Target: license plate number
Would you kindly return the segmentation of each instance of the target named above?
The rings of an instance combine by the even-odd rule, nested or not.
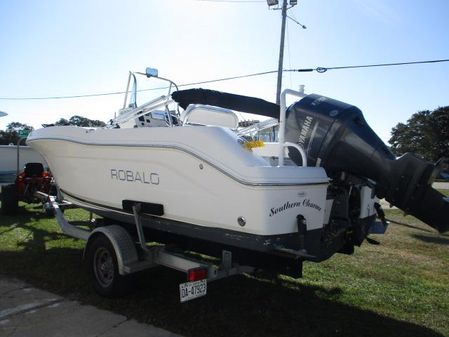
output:
[[[179,285],[180,289],[180,300],[181,302],[185,302],[202,296],[205,296],[207,292],[207,280],[205,279],[203,280],[202,280],[191,282],[184,283]]]

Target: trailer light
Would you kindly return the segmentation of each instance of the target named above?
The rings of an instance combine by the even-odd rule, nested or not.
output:
[[[196,269],[192,269],[188,270],[187,275],[187,281],[190,282],[201,280],[207,278],[207,269],[205,268],[194,268]]]

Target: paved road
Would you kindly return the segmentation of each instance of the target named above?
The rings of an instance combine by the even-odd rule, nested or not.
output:
[[[92,337],[96,336],[109,337],[131,336],[136,337],[182,337],[152,326],[139,323],[124,316],[116,314],[87,305],[83,305],[75,301],[68,300],[54,294],[34,288],[21,281],[0,275],[0,337],[19,337],[23,336],[30,337]]]

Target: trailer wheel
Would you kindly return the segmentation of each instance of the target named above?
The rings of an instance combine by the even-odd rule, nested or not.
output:
[[[103,235],[99,235],[93,237],[87,251],[87,263],[94,288],[101,295],[107,297],[114,297],[124,295],[129,289],[129,277],[125,276],[119,274],[118,269],[117,257],[114,249],[109,239]]]
[[[2,187],[1,194],[2,195],[1,202],[1,209],[3,214],[8,215],[13,215],[17,213],[18,209],[18,200],[17,189],[15,184],[9,184],[11,185],[6,185]]]

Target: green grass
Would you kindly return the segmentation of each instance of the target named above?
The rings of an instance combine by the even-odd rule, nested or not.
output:
[[[449,336],[449,235],[440,235],[411,216],[403,217],[399,210],[387,211],[387,217],[399,223],[390,225],[385,236],[373,236],[381,245],[364,244],[351,256],[338,254],[323,263],[305,263],[304,278],[297,280],[283,276],[276,281],[247,276],[232,277],[208,284],[208,296],[183,304],[179,303],[178,284],[186,280],[183,274],[162,268],[146,271],[140,275],[133,293],[118,299],[104,299],[95,294],[91,288],[82,261],[84,242],[66,237],[60,233],[54,220],[44,216],[37,207],[22,205],[20,215],[12,217],[0,215],[0,274],[19,278],[37,286],[77,300],[122,314],[139,321],[155,325],[186,336],[445,336]],[[81,210],[66,210],[68,219],[88,221],[88,214]]]

